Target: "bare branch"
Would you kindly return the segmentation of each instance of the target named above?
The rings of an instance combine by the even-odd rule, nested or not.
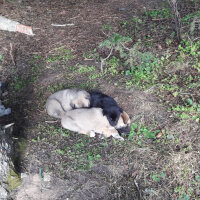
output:
[[[114,47],[113,49],[113,45],[108,56],[105,58],[101,60],[101,73],[103,73],[103,67],[104,63],[112,54]]]

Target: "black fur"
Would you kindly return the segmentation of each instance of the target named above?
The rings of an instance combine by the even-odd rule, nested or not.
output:
[[[123,111],[118,105],[116,101],[111,97],[104,94],[100,92],[94,91],[88,93],[90,93],[90,107],[98,107],[103,109],[103,116],[104,114],[107,118],[111,126],[116,126],[118,122],[120,115]]]
[[[118,128],[117,130],[120,135],[128,135],[130,132],[130,127],[126,126],[128,127]]]

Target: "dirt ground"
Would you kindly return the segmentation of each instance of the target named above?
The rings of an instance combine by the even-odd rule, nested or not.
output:
[[[194,183],[193,178],[199,175],[200,158],[198,145],[200,141],[199,132],[199,124],[189,119],[183,122],[176,117],[174,113],[169,111],[165,101],[175,100],[167,93],[162,96],[157,95],[158,90],[155,86],[142,90],[134,86],[127,88],[125,84],[126,79],[121,79],[119,75],[89,79],[89,75],[100,75],[100,62],[98,58],[90,58],[82,56],[98,48],[99,43],[105,39],[105,35],[101,30],[103,25],[111,24],[116,28],[121,21],[137,16],[148,9],[154,9],[164,1],[112,0],[72,0],[66,1],[62,0],[44,1],[37,0],[31,1],[25,0],[20,4],[16,1],[6,1],[0,5],[0,14],[6,17],[32,27],[34,36],[29,36],[18,33],[0,31],[0,42],[1,48],[0,53],[3,57],[0,70],[1,80],[6,82],[8,94],[3,102],[12,108],[12,115],[4,118],[2,123],[15,122],[15,131],[14,136],[17,140],[14,159],[17,171],[21,175],[22,185],[11,192],[11,199],[23,200],[32,199],[51,200],[83,199],[81,200],[100,199],[186,199],[184,195],[188,195],[191,187],[192,194],[189,199],[200,199],[199,182]],[[119,104],[131,116],[131,121],[139,124],[138,132],[143,126],[150,127],[155,131],[162,132],[166,137],[162,141],[144,139],[139,136],[133,141],[126,137],[125,142],[116,141],[111,138],[107,139],[91,138],[67,131],[61,128],[59,120],[52,119],[45,113],[45,102],[48,96],[59,89],[76,87],[88,90],[98,89],[114,98]],[[151,36],[156,38],[155,45],[159,54],[167,46],[163,43],[164,34]],[[94,74],[80,73],[78,66],[94,66],[95,70]],[[109,52],[105,49],[97,50],[100,57],[105,57]],[[195,97],[199,103],[199,92],[195,91]],[[52,26],[52,24],[68,24],[65,26]],[[175,48],[177,42],[173,43],[171,51]],[[58,51],[61,56],[56,58]]]

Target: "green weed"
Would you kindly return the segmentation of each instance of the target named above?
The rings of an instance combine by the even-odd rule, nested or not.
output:
[[[149,10],[144,13],[144,15],[152,18],[153,19],[157,19],[168,18],[172,18],[173,14],[172,16],[171,12],[169,8],[161,8],[163,9],[155,10]]]
[[[114,56],[113,57],[109,59],[106,63],[106,64],[108,68],[108,71],[112,74],[110,75],[114,75],[113,76],[118,74],[118,69],[117,68],[119,64],[120,60],[121,59],[119,59]]]
[[[76,69],[75,74],[76,72],[81,74],[90,73],[95,71],[95,67],[94,66],[82,65],[78,65],[76,66],[77,70]]]
[[[129,75],[133,78],[127,82],[127,85],[134,84],[143,88],[144,88],[149,85],[154,84],[155,80],[157,80],[157,72],[156,74],[158,64],[157,59],[149,52],[145,52],[143,53],[135,49],[134,49],[132,54],[136,55],[132,58],[131,57],[128,59],[126,64],[129,63],[130,65],[130,70],[126,70],[124,74]]]
[[[124,52],[124,48],[123,46],[127,43],[131,41],[132,41],[130,37],[126,37],[116,33],[114,33],[111,35],[106,39],[99,44],[99,48],[105,47],[111,50],[112,49],[117,50],[115,51],[119,51],[121,59],[122,58],[128,57],[126,56],[128,55]]]
[[[188,98],[187,101],[188,102],[184,105],[176,105],[172,107],[172,111],[176,111],[177,118],[178,116],[179,118],[184,120],[185,119],[191,118],[192,119],[196,121],[197,122],[199,122],[200,120],[200,104],[193,103],[193,101],[192,100]]]
[[[124,32],[131,36],[135,36],[136,38],[136,34],[137,35],[140,30],[141,32],[141,26],[143,22],[142,19],[141,19],[137,16],[133,18],[128,20],[122,21],[120,24],[123,29],[124,30],[126,31]]]
[[[193,19],[196,18],[200,18],[200,11],[195,11],[195,12],[187,14],[187,15],[181,18],[182,23],[185,24],[191,24]]]
[[[131,80],[126,81],[127,86],[135,85],[139,86],[143,88],[147,87],[149,84],[153,84],[157,78],[157,72],[158,62],[156,58],[149,52],[144,52],[144,53],[139,50],[139,46],[141,46],[141,40],[140,40],[135,44],[134,44],[132,48],[128,48],[124,45],[127,45],[125,44],[132,41],[129,37],[125,37],[118,34],[113,34],[108,38],[104,41],[100,43],[99,47],[106,47],[110,50],[110,54],[111,54],[113,50],[117,52],[119,52],[119,58],[113,57],[106,63],[111,67],[107,69],[113,74],[117,74],[117,72],[116,67],[121,60],[123,64],[124,62],[124,68],[129,68],[126,70],[124,70],[125,75],[130,76],[131,76]]]
[[[101,73],[93,73],[95,74],[90,74],[88,78],[90,79],[88,80],[94,80],[98,78],[102,78],[103,76],[103,74]]]
[[[54,48],[55,53],[48,55],[48,56],[46,60],[47,63],[54,63],[60,61],[65,63],[69,61],[69,60],[73,58],[73,55],[71,51],[72,50],[60,48],[56,48],[55,50]]]
[[[90,51],[87,53],[84,52],[83,54],[83,58],[86,60],[99,60],[99,55],[96,48],[95,49]]]
[[[63,155],[68,156],[73,166],[72,166],[74,170],[90,170],[94,163],[95,162],[101,158],[101,150],[103,147],[103,143],[98,146],[99,147],[85,148],[91,143],[90,139],[81,139],[71,147],[67,147],[63,149],[58,149],[56,152],[59,154]]]
[[[102,26],[101,30],[103,31],[107,30],[105,31],[111,31],[112,29],[111,25],[107,24],[106,24]]]
[[[17,76],[13,78],[13,80],[10,85],[11,85],[11,86],[14,90],[15,92],[19,92],[23,90],[24,90],[24,88],[33,83],[36,82],[36,81],[38,77],[36,76],[32,76],[28,78],[22,79],[19,77]]]
[[[7,183],[10,191],[11,191],[18,187],[21,183],[20,177],[19,176],[15,171],[11,169],[9,172],[7,179]]]
[[[200,63],[199,59],[200,55],[200,41],[192,42],[189,41],[184,39],[178,47],[178,51],[177,52],[179,53],[178,60],[180,60],[184,58],[186,59],[187,58],[192,57],[193,61],[192,62],[192,67],[198,71],[199,73],[200,71]]]
[[[151,179],[155,182],[160,182],[160,180],[165,178],[165,174],[166,173],[162,172],[158,174],[153,173],[150,175]]]
[[[51,92],[52,93],[53,93],[60,90],[64,89],[64,86],[61,84],[53,84],[55,85],[51,85],[47,86],[47,90]]]
[[[158,130],[153,131],[148,128],[144,125],[134,123],[132,124],[131,124],[130,128],[130,132],[128,136],[128,140],[133,140],[140,146],[142,145],[142,141],[148,139],[155,139],[158,132],[161,132]]]
[[[12,84],[11,82],[11,86],[16,90],[14,91],[19,91],[23,90],[26,85],[26,80],[21,80],[17,77],[14,77],[13,82]]]

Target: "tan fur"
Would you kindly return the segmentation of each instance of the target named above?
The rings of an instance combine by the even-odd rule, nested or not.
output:
[[[89,93],[83,90],[71,89],[66,89],[57,92],[53,94],[47,99],[46,106],[46,110],[48,114],[49,115],[56,118],[62,118],[66,111],[72,110],[74,106],[76,108],[89,107],[90,101],[89,99],[90,97]]]
[[[105,115],[104,117],[101,108],[91,108],[89,109],[85,108],[81,108],[79,109],[71,110],[65,113],[61,120],[61,125],[65,128],[70,130],[76,132],[83,134],[86,134],[90,136],[95,136],[94,132],[95,133],[103,134],[106,138],[112,136],[118,139],[123,140],[123,139],[120,135],[119,137],[118,131],[115,129],[125,127],[130,123],[130,120],[127,114],[128,113],[123,112],[120,117],[117,125],[116,128],[110,125]]]
[[[120,117],[116,126],[114,127],[116,128],[119,129],[117,128],[122,128],[127,126],[130,125],[130,119],[128,115],[124,110],[123,113],[121,113]]]

